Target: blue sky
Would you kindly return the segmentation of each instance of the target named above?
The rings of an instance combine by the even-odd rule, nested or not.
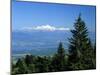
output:
[[[29,2],[25,2],[13,1],[12,4],[12,30],[16,30],[27,27],[40,26],[49,26],[49,25],[53,27],[60,28],[60,27],[63,28],[67,28],[72,29],[73,27],[73,25],[79,14],[80,13],[82,14],[82,18],[85,22],[87,27],[88,27],[89,31],[95,31],[95,17],[96,11],[94,10],[96,10],[95,6],[82,6],[78,5],[64,4],[47,3]]]

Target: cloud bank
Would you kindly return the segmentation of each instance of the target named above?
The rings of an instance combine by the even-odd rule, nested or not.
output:
[[[49,31],[56,31],[54,30],[67,31],[71,29],[67,28],[61,27],[56,27],[49,25],[42,25],[38,26],[28,27],[21,28],[24,30],[29,30],[27,31],[36,30]]]

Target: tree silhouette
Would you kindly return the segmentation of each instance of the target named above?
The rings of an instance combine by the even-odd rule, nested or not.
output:
[[[89,69],[91,67],[92,69],[92,65],[89,64],[92,64],[91,58],[92,60],[91,56],[92,58],[92,53],[91,53],[93,49],[92,46],[91,42],[88,36],[88,31],[85,23],[81,18],[81,13],[78,18],[74,24],[74,28],[75,29],[71,30],[72,36],[69,40],[69,56],[68,61],[70,65],[70,67],[73,71],[74,68],[75,70],[78,69]]]

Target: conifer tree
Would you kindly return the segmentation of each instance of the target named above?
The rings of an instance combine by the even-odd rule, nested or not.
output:
[[[65,51],[61,42],[60,42],[57,53],[59,64],[59,66],[60,70],[64,70],[65,64]]]
[[[64,69],[65,65],[65,53],[62,43],[60,42],[57,52],[52,59],[51,66],[52,64],[52,71],[63,71],[65,68]]]
[[[75,29],[71,30],[72,36],[69,40],[69,55],[68,59],[70,66],[70,67],[72,70],[75,69],[89,69],[87,68],[92,67],[92,65],[88,65],[92,63],[93,62],[89,60],[91,60],[92,52],[91,54],[92,48],[91,42],[88,36],[88,31],[84,21],[81,19],[81,13],[78,18],[74,24],[74,28]]]

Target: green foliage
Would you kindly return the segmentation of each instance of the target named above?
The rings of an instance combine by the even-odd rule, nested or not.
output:
[[[40,56],[26,55],[25,58],[22,58],[18,59],[16,64],[12,64],[12,75],[20,74],[33,73],[50,72],[63,71],[80,70],[91,69],[95,69],[96,67],[96,44],[92,44],[90,38],[88,36],[88,32],[85,22],[81,19],[81,15],[79,15],[79,16],[75,23],[74,24],[74,28],[75,29],[71,30],[72,36],[69,40],[68,52],[69,50],[68,55],[65,51],[63,47],[63,44],[60,42],[56,53],[54,55],[50,56]]]
[[[16,66],[17,72],[15,73],[19,74],[28,73],[29,71],[24,61],[20,59],[19,59],[16,64]]]
[[[93,60],[93,55],[95,55],[93,51],[92,43],[91,42],[88,36],[88,31],[84,21],[81,19],[81,15],[80,14],[74,25],[74,30],[71,30],[72,36],[69,40],[70,44],[69,45],[69,56],[68,60],[70,69],[74,70],[79,69],[79,70],[82,69],[92,69],[94,65],[93,63],[95,60],[94,58]]]
[[[29,72],[27,73],[34,73],[35,71],[35,64],[29,64],[28,67]]]
[[[31,64],[33,64],[33,56],[31,55],[26,55],[25,60],[25,64],[26,62],[27,66]]]
[[[50,65],[50,71],[54,72],[57,71],[63,71],[67,70],[67,65],[66,67],[67,63],[67,57],[66,59],[67,56],[63,47],[62,43],[60,42],[57,52],[52,58]]]
[[[65,59],[65,53],[62,43],[60,42],[57,53],[54,57],[53,61],[52,61],[54,66],[55,66],[57,71],[63,71],[65,66],[65,62],[66,64]]]
[[[35,69],[36,67],[36,72],[40,72],[38,73],[43,72],[48,72],[49,70],[49,59],[48,61],[47,57],[40,57],[38,56],[36,60]]]

